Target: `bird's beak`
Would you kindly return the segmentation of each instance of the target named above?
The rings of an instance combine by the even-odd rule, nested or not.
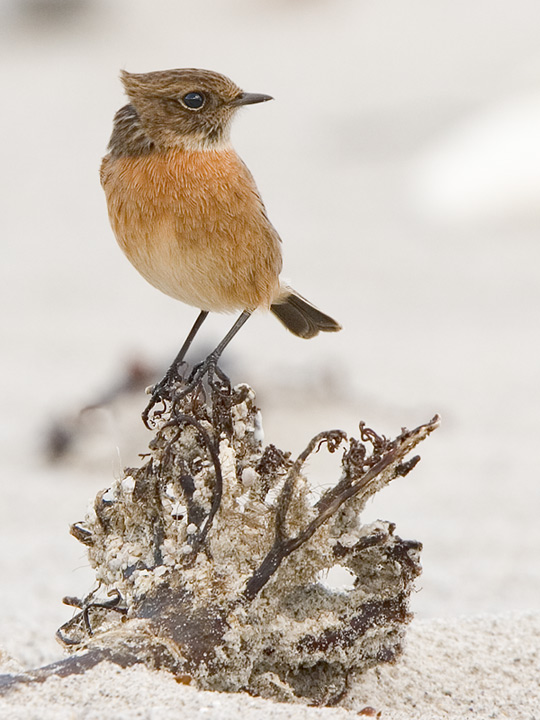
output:
[[[231,101],[230,104],[235,107],[259,103],[268,101],[273,99],[273,97],[268,95],[263,94],[251,93],[247,93],[243,92]]]

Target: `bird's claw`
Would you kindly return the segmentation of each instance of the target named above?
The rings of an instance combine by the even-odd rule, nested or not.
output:
[[[219,384],[230,387],[230,381],[226,374],[217,366],[218,358],[211,353],[207,358],[193,368],[181,390],[178,392],[178,386],[183,380],[177,371],[174,378],[172,373],[168,373],[159,383],[150,389],[151,399],[142,414],[142,418],[146,427],[151,430],[155,427],[155,420],[161,418],[166,411],[168,403],[175,404],[192,392],[195,388],[201,385],[206,376],[209,384],[215,390]],[[153,410],[158,403],[162,403],[162,409]]]
[[[160,418],[166,410],[167,406],[167,401],[172,399],[169,389],[163,380],[151,389],[151,399],[142,413],[142,419],[145,426],[151,431],[155,425],[155,420]],[[153,410],[158,403],[162,403],[162,409]]]

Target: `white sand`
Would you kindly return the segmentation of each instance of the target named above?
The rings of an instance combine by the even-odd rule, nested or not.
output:
[[[316,431],[336,425],[350,431],[361,418],[388,435],[442,413],[443,425],[422,450],[422,462],[409,477],[380,494],[365,515],[395,520],[400,536],[424,541],[422,590],[411,600],[417,615],[404,662],[363,678],[361,703],[391,709],[395,717],[539,717],[538,614],[540,596],[538,442],[540,427],[539,336],[540,278],[540,157],[536,113],[540,72],[540,3],[530,0],[361,3],[356,0],[204,0],[117,0],[113,3],[87,2],[87,11],[64,22],[31,21],[22,9],[33,4],[6,0],[0,3],[0,73],[4,103],[1,163],[3,261],[0,265],[2,362],[0,529],[0,645],[27,667],[59,659],[54,630],[71,615],[59,598],[87,592],[92,582],[83,549],[67,534],[69,523],[82,517],[88,500],[108,484],[116,466],[133,463],[147,440],[137,419],[143,400],[127,412],[100,412],[87,419],[89,432],[76,459],[61,468],[46,466],[39,454],[41,434],[49,419],[78,408],[111,383],[124,359],[133,353],[166,365],[195,314],[152,289],[134,273],[113,242],[96,173],[114,112],[123,101],[117,75],[119,67],[140,71],[190,65],[222,70],[248,90],[274,94],[277,102],[244,111],[235,128],[234,141],[256,177],[276,227],[283,236],[287,272],[299,290],[344,322],[344,332],[305,344],[287,335],[270,317],[253,317],[229,354],[235,381],[247,380],[259,391],[268,440],[297,452]],[[279,707],[240,697],[209,697],[138,669],[109,681],[99,669],[90,676],[18,692],[0,717],[111,717],[105,706],[118,690],[138,697],[125,716],[167,718],[166,710],[150,710],[150,698],[170,706],[171,715],[227,717],[226,712],[256,717]],[[223,334],[231,318],[212,318],[200,341],[208,346]],[[327,464],[316,458],[312,474],[328,483]],[[295,708],[296,716],[332,712]],[[87,713],[81,695],[95,707]]]
[[[363,702],[383,711],[383,717],[400,719],[421,718],[448,718],[461,717],[533,719],[538,717],[540,712],[540,614],[486,616],[446,620],[416,621],[411,628],[406,651],[401,661],[394,666],[381,667],[369,672],[355,684],[348,705],[359,708]]]
[[[407,651],[396,666],[382,666],[351,682],[350,694],[344,702],[351,712],[329,708],[319,709],[278,704],[241,695],[201,692],[177,683],[169,674],[153,672],[140,668],[121,670],[109,664],[99,666],[85,675],[61,679],[53,678],[42,684],[21,687],[0,700],[0,718],[54,719],[151,718],[168,720],[179,716],[215,720],[234,719],[240,714],[258,718],[333,719],[358,717],[357,712],[367,706],[381,712],[383,718],[397,720],[419,720],[453,718],[511,718],[515,720],[535,720],[540,710],[540,614],[523,615],[415,622],[410,629]]]

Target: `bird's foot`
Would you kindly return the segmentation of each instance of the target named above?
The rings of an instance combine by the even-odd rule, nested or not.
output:
[[[141,416],[146,427],[151,430],[156,424],[156,420],[159,420],[167,410],[167,404],[173,401],[176,394],[175,390],[179,383],[183,382],[183,378],[177,365],[172,365],[159,383],[147,389],[147,392],[152,396]],[[159,403],[162,407],[154,410]]]
[[[151,389],[151,399],[142,414],[143,422],[148,429],[155,427],[156,423],[165,413],[170,405],[174,406],[187,396],[201,388],[205,377],[212,393],[229,394],[231,387],[229,378],[218,366],[219,355],[211,353],[206,359],[194,367],[186,380],[179,375],[177,368],[170,368],[164,378]],[[155,409],[160,402],[163,407]]]
[[[212,390],[219,390],[223,387],[230,388],[230,381],[228,377],[218,366],[219,355],[215,353],[211,353],[206,359],[194,367],[188,379],[188,384],[190,388],[201,384],[206,376],[209,385]]]
[[[165,412],[167,407],[167,403],[171,398],[170,389],[166,382],[166,375],[165,378],[156,385],[147,389],[147,393],[151,394],[151,399],[142,413],[142,419],[144,424],[148,429],[152,430],[156,423],[155,421],[161,417]],[[160,403],[162,404],[162,408],[158,409],[153,409]]]

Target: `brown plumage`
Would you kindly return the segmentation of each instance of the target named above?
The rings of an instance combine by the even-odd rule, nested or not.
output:
[[[230,145],[230,123],[238,107],[272,99],[268,96],[245,93],[225,76],[205,70],[184,69],[140,74],[122,73],[122,80],[130,103],[116,113],[108,154],[102,161],[101,180],[106,195],[111,225],[121,248],[143,277],[164,293],[204,311],[252,311],[259,307],[272,310],[286,327],[300,337],[310,338],[322,331],[337,331],[341,326],[279,280],[282,264],[280,238],[267,217],[264,206],[250,172]]]

